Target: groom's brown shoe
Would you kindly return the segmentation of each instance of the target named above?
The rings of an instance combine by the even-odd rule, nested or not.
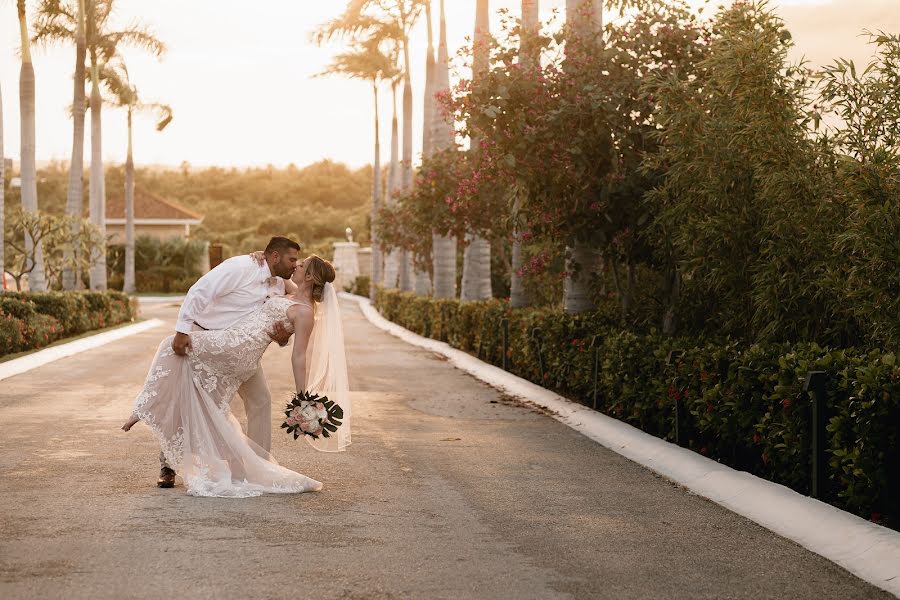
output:
[[[163,488],[173,488],[175,484],[175,471],[170,468],[166,467],[162,467],[160,473],[157,483],[158,487]]]

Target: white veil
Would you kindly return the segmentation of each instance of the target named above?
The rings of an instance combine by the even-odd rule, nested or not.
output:
[[[352,411],[349,389],[343,330],[339,302],[334,286],[327,282],[324,287],[323,299],[315,308],[315,323],[307,350],[307,390],[327,397],[338,404],[343,410],[342,424],[334,434],[327,438],[314,439],[309,436],[304,436],[315,449],[326,452],[334,452],[343,451],[351,442],[351,417]]]

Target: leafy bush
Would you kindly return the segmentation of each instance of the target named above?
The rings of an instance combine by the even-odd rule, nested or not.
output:
[[[192,276],[188,270],[175,266],[159,266],[136,272],[135,279],[137,291],[141,293],[175,293],[186,292],[193,284],[197,280],[197,276]]]
[[[432,299],[398,291],[378,289],[376,305],[386,318],[422,335],[438,339],[498,366],[503,363],[501,319],[509,319],[509,359],[511,372],[592,407],[593,403],[593,341],[596,335],[600,367],[597,390],[597,409],[654,435],[675,441],[674,408],[677,401],[684,409],[679,442],[703,455],[790,487],[802,493],[809,493],[811,465],[811,400],[802,390],[803,377],[813,369],[827,372],[829,492],[825,499],[841,508],[893,527],[900,527],[900,476],[896,469],[900,456],[900,364],[893,353],[879,350],[831,349],[810,343],[747,344],[726,338],[669,338],[652,330],[641,333],[622,330],[611,310],[573,316],[548,308],[514,309],[499,300],[474,303]],[[669,367],[666,359],[672,349],[684,351],[679,360]],[[532,338],[533,328],[540,328],[540,338]]]
[[[26,329],[25,322],[21,319],[19,319],[10,314],[4,313],[2,308],[0,308],[0,349],[2,349],[2,354],[21,352],[25,347],[25,335]]]
[[[344,286],[344,291],[369,298],[370,288],[370,278],[367,276],[359,276],[351,283]]]
[[[135,283],[137,291],[141,293],[175,293],[186,292],[202,274],[200,269],[206,248],[205,242],[175,237],[164,240],[144,235],[137,238],[135,242]],[[110,246],[107,259],[110,271],[109,286],[114,289],[122,289],[124,282],[124,246]]]
[[[0,355],[35,349],[45,346],[63,337],[73,336],[133,320],[137,313],[137,305],[124,293],[112,291],[105,292],[83,291],[79,292],[56,292],[32,293],[10,292],[0,294]]]

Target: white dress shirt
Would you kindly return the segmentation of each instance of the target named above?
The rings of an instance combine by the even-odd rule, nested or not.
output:
[[[227,259],[199,279],[188,291],[179,313],[176,328],[177,332],[190,333],[194,324],[198,325],[204,329],[217,330],[226,329],[245,316],[260,308],[268,297],[285,294],[284,280],[272,275],[267,264],[260,265],[251,256],[243,255]]]

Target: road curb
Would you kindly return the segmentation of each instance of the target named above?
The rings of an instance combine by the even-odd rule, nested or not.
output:
[[[827,504],[800,494],[786,487],[731,468],[646,433],[638,429],[564,398],[555,393],[480,360],[445,343],[420,336],[382,317],[367,298],[341,292],[342,298],[357,302],[365,317],[375,326],[408,343],[445,356],[454,366],[499,389],[552,411],[554,418],[609,449],[710,500],[770,530],[839,565],[863,580],[900,598],[900,532],[877,525]]]
[[[159,319],[153,319],[79,339],[71,342],[48,348],[0,364],[0,381],[29,371],[57,360],[71,356],[162,325],[163,321]]]

